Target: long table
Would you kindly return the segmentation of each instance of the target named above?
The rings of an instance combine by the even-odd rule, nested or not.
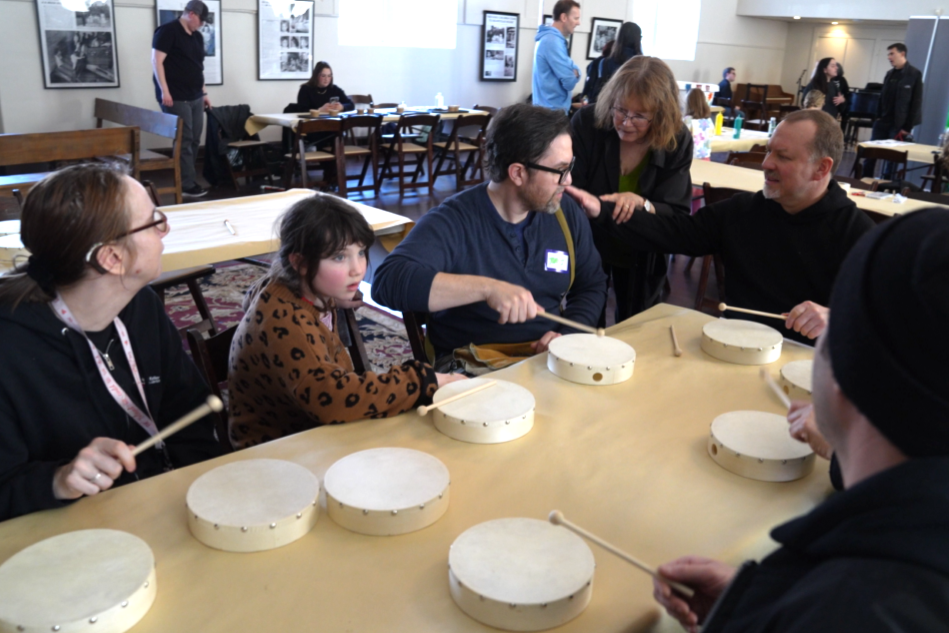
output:
[[[767,483],[745,479],[719,468],[706,452],[710,421],[722,413],[746,408],[782,414],[783,407],[758,376],[759,367],[728,364],[705,355],[700,348],[701,327],[713,317],[687,309],[662,304],[608,330],[608,335],[630,343],[638,353],[632,380],[609,387],[584,386],[563,381],[547,371],[545,353],[491,375],[526,386],[536,397],[535,426],[529,434],[509,443],[479,446],[449,439],[413,411],[393,418],[318,428],[91,497],[61,509],[41,512],[0,523],[0,562],[28,545],[64,532],[87,528],[111,528],[131,532],[148,542],[157,560],[157,599],[134,633],[178,631],[398,631],[459,633],[493,631],[470,618],[454,605],[448,590],[447,558],[450,545],[466,528],[491,519],[517,516],[543,518],[553,509],[648,563],[657,564],[691,552],[733,562],[764,555],[775,547],[767,533],[775,525],[810,510],[830,493],[827,462],[819,459],[813,474],[792,483]],[[252,458],[277,458],[299,463],[321,478],[335,461],[355,451],[382,446],[408,447],[426,451],[445,463],[451,474],[451,506],[438,522],[418,532],[392,537],[369,537],[347,531],[328,518],[321,495],[321,516],[314,530],[298,541],[275,550],[250,554],[227,553],[203,546],[187,530],[184,498],[191,483],[200,475],[221,464]],[[652,598],[651,579],[624,562],[592,546],[597,565],[590,606],[560,631],[611,633],[681,629],[659,611]],[[786,342],[780,360],[767,367],[775,376],[785,362],[813,357],[813,349]],[[674,323],[684,355],[675,358],[668,329]]]
[[[267,127],[273,125],[295,129],[299,121],[315,119],[307,113],[281,113],[279,114],[264,114],[251,116],[245,124],[245,129],[249,135],[256,134]],[[380,114],[384,123],[397,122],[401,115],[395,108],[376,108],[373,114]],[[453,112],[438,111],[441,120],[454,120],[463,115],[480,114],[488,114],[484,111],[467,109],[463,109],[458,112]],[[426,114],[435,110],[434,106],[415,106],[406,108],[405,114],[419,113]],[[342,113],[337,117],[319,117],[327,119],[342,118],[365,113],[356,111]]]
[[[727,187],[752,192],[761,190],[763,186],[763,171],[709,161],[696,160],[692,162],[690,170],[693,186],[701,186],[704,181],[715,187]],[[934,206],[945,206],[917,200],[908,199],[901,203],[894,203],[892,199],[880,200],[854,195],[857,190],[851,190],[850,197],[860,209],[883,216],[891,217]]]
[[[750,130],[742,129],[739,140],[734,138],[734,128],[722,128],[722,135],[716,135],[711,138],[711,152],[738,152],[749,151],[756,145],[766,145],[769,137],[767,132],[756,130]]]
[[[258,255],[275,251],[279,246],[276,223],[279,217],[297,201],[319,194],[309,189],[292,189],[287,191],[245,197],[160,207],[168,215],[171,229],[163,241],[162,269],[166,272]],[[409,218],[340,198],[364,216],[380,239],[397,243],[415,225]],[[0,272],[12,268],[12,260],[16,255],[29,256],[16,235],[0,236]],[[232,226],[235,235],[229,230],[225,220]]]
[[[937,146],[899,141],[891,140],[878,140],[858,143],[859,147],[890,149],[901,152],[906,151],[908,160],[914,162],[933,164],[933,153],[937,154],[941,152],[941,148]]]

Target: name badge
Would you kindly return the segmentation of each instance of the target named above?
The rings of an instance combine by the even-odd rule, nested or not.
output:
[[[545,271],[549,271],[559,273],[567,273],[569,269],[569,257],[566,252],[555,250],[546,250],[546,254]]]

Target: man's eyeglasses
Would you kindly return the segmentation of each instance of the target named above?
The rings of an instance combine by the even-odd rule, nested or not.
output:
[[[167,217],[161,210],[154,209],[152,221],[144,225],[130,230],[117,236],[109,241],[116,241],[148,229],[157,228],[160,232],[164,233],[168,231],[168,221]],[[97,262],[97,251],[106,244],[101,242],[93,245],[86,256],[86,261],[94,266],[97,270],[100,269]],[[99,272],[106,272],[101,270]]]
[[[637,126],[644,126],[649,124],[653,120],[637,113],[630,113],[622,108],[612,107],[611,109],[615,122],[618,122],[624,125],[631,123]]]
[[[523,164],[529,168],[550,173],[558,174],[559,176],[558,184],[564,185],[568,174],[572,171],[576,160],[574,156],[568,165],[569,166],[562,170],[527,162]]]

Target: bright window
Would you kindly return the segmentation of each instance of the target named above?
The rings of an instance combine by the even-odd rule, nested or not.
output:
[[[457,0],[415,0],[408,2],[401,0],[339,0],[339,13],[338,28],[339,44],[343,46],[371,46],[454,49],[456,45],[458,10]]]
[[[665,0],[634,0],[633,5],[633,21],[639,25],[643,33],[642,46],[645,54],[668,60],[681,60],[694,61],[700,20],[701,0],[679,0],[672,2]]]

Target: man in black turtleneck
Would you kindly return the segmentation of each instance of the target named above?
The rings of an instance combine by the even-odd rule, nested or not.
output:
[[[827,308],[834,279],[843,260],[855,242],[873,227],[872,221],[862,212],[832,178],[843,151],[843,137],[839,125],[823,111],[808,110],[791,113],[778,127],[768,144],[768,153],[764,161],[764,186],[761,192],[739,194],[726,201],[706,207],[693,216],[648,212],[641,207],[633,212],[616,213],[615,205],[568,186],[567,192],[576,198],[593,221],[613,225],[630,249],[701,256],[718,252],[722,257],[726,272],[725,287],[727,304],[769,312],[787,314],[785,336],[809,342],[825,330],[829,314]],[[759,319],[771,326],[776,321]]]

